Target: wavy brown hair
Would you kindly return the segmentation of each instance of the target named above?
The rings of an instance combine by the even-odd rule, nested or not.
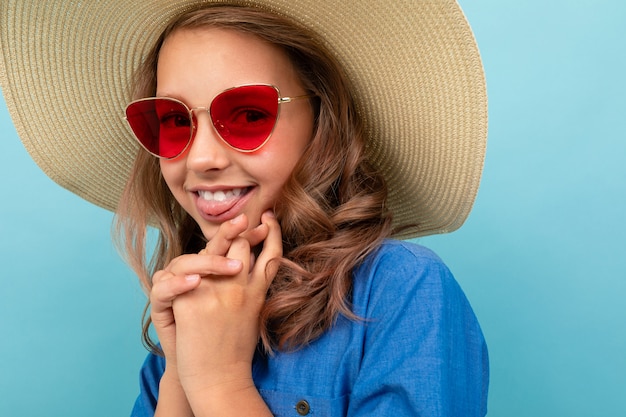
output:
[[[339,314],[355,319],[349,302],[353,270],[390,234],[391,216],[386,207],[387,190],[382,176],[370,166],[365,157],[365,140],[361,119],[357,113],[350,84],[337,62],[312,33],[279,16],[254,8],[235,6],[205,6],[187,11],[169,24],[137,72],[134,81],[132,98],[154,96],[156,87],[156,71],[159,51],[165,39],[175,30],[220,27],[252,34],[282,49],[288,56],[306,90],[316,97],[311,101],[315,111],[315,125],[313,137],[283,188],[276,213],[282,229],[283,254],[277,274],[268,291],[266,303],[261,311],[260,334],[265,349],[293,349],[306,345],[332,326]],[[196,223],[176,202],[161,175],[158,160],[141,149],[137,156],[116,217],[116,235],[129,263],[137,273],[146,291],[151,288],[151,276],[155,271],[163,268],[174,258],[184,253],[195,253],[204,247],[206,242]],[[149,242],[147,230],[152,224],[157,232],[157,240],[151,257],[147,256]],[[149,315],[145,314],[143,340],[153,352],[157,348],[148,335]]]

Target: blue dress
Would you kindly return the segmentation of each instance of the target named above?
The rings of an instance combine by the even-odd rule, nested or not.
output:
[[[365,320],[353,321],[341,316],[330,330],[309,345],[295,352],[278,352],[269,358],[258,353],[253,362],[253,377],[256,385],[273,414],[278,417],[325,416],[387,416],[470,417],[486,415],[489,372],[486,344],[477,320],[467,299],[448,269],[434,253],[423,247],[407,242],[387,240],[354,273],[352,297],[353,312]],[[133,417],[153,416],[158,396],[158,384],[165,367],[164,358],[149,354],[141,370],[140,393],[132,413]]]

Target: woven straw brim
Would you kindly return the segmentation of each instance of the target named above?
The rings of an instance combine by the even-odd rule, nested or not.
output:
[[[403,238],[453,231],[463,223],[471,210],[481,177],[487,134],[487,106],[484,76],[478,50],[470,28],[458,4],[451,0],[369,1],[350,0],[334,1],[267,0],[244,2],[283,14],[318,33],[343,65],[356,88],[359,112],[364,116],[368,133],[368,154],[373,163],[382,169],[390,189],[389,203],[394,215],[394,226],[414,225],[397,236]],[[18,134],[33,159],[52,180],[85,199],[109,210],[116,208],[137,149],[122,119],[124,107],[130,99],[128,89],[131,75],[171,17],[197,1],[145,0],[130,3],[126,0],[89,1],[49,0],[3,0],[0,4],[0,83]]]

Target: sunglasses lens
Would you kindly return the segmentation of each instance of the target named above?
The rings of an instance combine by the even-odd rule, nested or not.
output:
[[[187,146],[191,138],[192,128],[189,112],[183,104],[175,100],[160,98],[152,98],[131,103],[126,109],[126,117],[130,126],[139,142],[150,152],[160,157],[167,158],[173,158],[181,154]]]
[[[211,105],[210,111],[213,123],[217,131],[224,141],[236,149],[243,151],[254,151],[263,145],[270,136],[276,123],[278,112],[278,92],[274,87],[263,85],[254,85],[252,86],[243,86],[228,90],[215,97]]]
[[[252,85],[233,88],[218,95],[212,102],[210,112],[215,129],[224,141],[234,148],[246,152],[257,150],[268,140],[275,126],[279,109],[279,93],[274,87],[266,85]],[[194,122],[187,107],[177,100],[165,98],[151,98],[130,103],[126,109],[126,118],[138,141],[151,153],[163,158],[174,158],[184,151],[192,138]]]

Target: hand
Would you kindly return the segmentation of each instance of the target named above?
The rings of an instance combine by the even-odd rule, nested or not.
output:
[[[191,297],[197,287],[210,285],[209,279],[221,289],[230,277],[239,289],[243,283],[256,291],[254,296],[249,296],[256,301],[239,307],[250,308],[245,319],[248,326],[231,326],[231,333],[248,334],[246,356],[251,360],[258,337],[258,313],[264,302],[267,289],[276,272],[276,267],[268,267],[269,260],[282,256],[282,240],[279,226],[271,213],[267,213],[262,216],[262,223],[254,229],[247,230],[248,222],[244,215],[223,224],[214,237],[198,255],[184,255],[175,259],[163,270],[156,273],[153,278],[153,286],[150,297],[152,306],[151,314],[152,320],[166,358],[166,376],[178,381],[177,340],[188,340],[177,333],[181,321],[189,322],[188,328],[201,324],[210,325],[212,319],[197,316],[188,309],[186,315],[182,313],[174,315],[174,303],[184,311],[177,299],[184,294],[190,295],[187,305],[192,309],[195,302],[207,296],[207,291],[203,290]],[[249,249],[263,243],[263,249],[256,261]],[[192,354],[188,361],[194,369]],[[244,297],[251,294],[251,291],[245,291]],[[247,365],[250,373],[251,364]],[[183,321],[183,316],[189,319]],[[192,343],[187,346],[197,346]],[[254,339],[254,343],[249,342]]]
[[[282,238],[278,223],[271,213],[264,213],[258,227],[245,232],[239,232],[247,228],[247,219],[243,215],[218,231],[219,238],[212,238],[200,255],[211,259],[215,257],[239,261],[241,266],[237,273],[218,273],[202,274],[201,282],[194,290],[178,295],[173,301],[173,310],[176,321],[176,346],[177,370],[182,385],[191,403],[194,393],[234,390],[252,387],[251,363],[259,339],[259,314],[265,302],[267,290],[277,271],[277,264],[269,261],[282,256]],[[263,241],[263,247],[257,259],[253,256],[252,248]],[[241,223],[240,228],[235,227]]]
[[[194,289],[200,285],[200,275],[218,274],[223,276],[234,275],[242,270],[242,264],[240,260],[228,259],[223,256],[202,256],[195,254],[186,254],[173,259],[165,269],[155,273],[152,280],[152,287],[150,295],[151,307],[151,319],[158,336],[161,347],[165,355],[167,367],[176,370],[176,324],[172,308],[173,300],[178,296]],[[234,238],[241,232],[241,225],[237,225],[227,222],[221,227],[214,240],[219,241],[223,239]]]

